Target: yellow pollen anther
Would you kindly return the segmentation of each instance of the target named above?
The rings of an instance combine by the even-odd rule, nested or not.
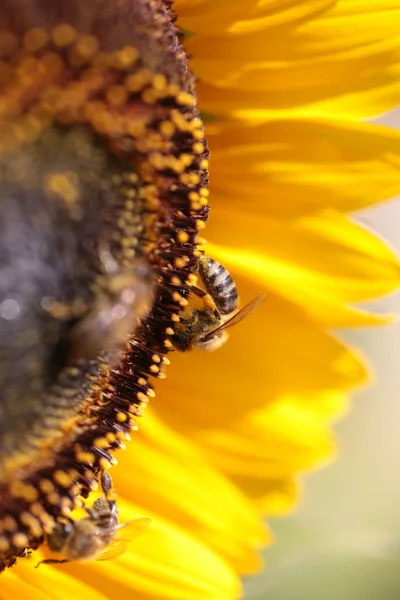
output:
[[[119,413],[116,413],[116,417],[117,421],[121,423],[126,422],[127,418],[128,418],[126,414],[121,412],[117,412]]]
[[[65,488],[67,488],[72,484],[71,479],[69,475],[64,471],[60,470],[56,470],[53,475],[53,478],[56,483]]]
[[[49,37],[48,33],[42,28],[38,27],[31,29],[27,31],[24,37],[24,46],[26,50],[30,52],[34,52],[44,47],[48,43]]]
[[[100,458],[99,463],[102,469],[104,470],[108,470],[110,467],[110,463],[105,457],[101,457],[103,458]]]
[[[59,47],[65,47],[73,43],[77,36],[77,32],[71,25],[67,24],[61,24],[54,28],[52,35],[52,39],[54,44]]]
[[[61,499],[59,494],[55,492],[53,492],[47,495],[47,500],[50,504],[54,505],[58,505],[60,503],[60,499]]]
[[[6,552],[8,551],[10,547],[9,543],[5,537],[4,536],[0,536],[0,552]]]
[[[124,86],[120,85],[116,85],[108,89],[106,96],[108,103],[112,106],[117,107],[122,106],[126,103],[128,95],[127,91]]]
[[[132,46],[126,46],[113,54],[113,66],[120,69],[126,69],[132,65],[139,57],[139,53],[137,49]]]
[[[179,243],[186,243],[188,242],[190,238],[188,233],[184,231],[179,231],[177,235],[177,239]]]
[[[148,399],[146,395],[142,392],[137,392],[136,396],[137,400],[141,402],[146,403],[148,402]],[[151,367],[150,368],[151,370]]]
[[[197,154],[201,154],[203,152],[204,148],[203,144],[201,142],[197,142],[193,144],[192,148],[193,152]]]
[[[76,43],[74,47],[74,51],[83,58],[88,59],[92,57],[97,51],[99,47],[99,42],[97,38],[91,35],[82,35]]]
[[[109,444],[108,440],[104,437],[98,437],[100,438],[96,438],[93,442],[93,446],[100,449],[104,449],[108,448],[110,444]]]
[[[23,548],[28,545],[28,541],[29,543],[28,537],[24,534],[20,532],[17,533],[12,536],[12,541],[15,546],[19,548]]]
[[[95,459],[95,457],[93,453],[82,450],[78,450],[75,456],[77,461],[83,463],[94,463]]]

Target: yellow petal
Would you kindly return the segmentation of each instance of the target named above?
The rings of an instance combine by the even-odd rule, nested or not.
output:
[[[212,600],[236,600],[240,595],[240,582],[236,573],[216,554],[177,527],[176,523],[168,524],[156,514],[146,513],[152,520],[148,530],[133,542],[128,552],[116,560],[105,562],[92,561],[83,563],[71,563],[58,567],[42,567],[49,569],[61,570],[90,586],[107,597],[122,600],[186,600],[202,600],[206,598]],[[119,504],[122,520],[132,519],[132,515],[144,516],[142,508],[120,499]],[[130,476],[135,477],[134,471]]]
[[[174,9],[177,13],[179,17],[179,26],[183,29],[192,32],[198,32],[202,30],[210,31],[210,26],[215,30],[227,29],[245,14],[249,11],[255,10],[258,4],[258,0],[229,0],[229,2],[222,0],[215,2],[215,0],[176,0],[174,3]]]
[[[317,15],[333,5],[335,0],[286,0],[284,4],[279,0],[270,0],[262,4],[256,0],[235,0],[231,1],[221,0],[217,2],[210,0],[176,0],[174,6],[178,14],[178,25],[191,32],[207,34],[226,32],[240,32],[255,31],[282,24],[293,24]]]
[[[161,422],[152,411],[148,411],[140,431],[135,438],[135,452],[125,453],[120,458],[114,481],[120,495],[130,498],[142,506],[145,514],[149,511],[155,514],[159,512],[172,523],[176,522],[185,530],[211,548],[240,572],[247,573],[253,572],[259,568],[260,560],[254,549],[268,541],[265,529],[260,520],[260,514],[248,500],[220,473],[204,459],[201,449],[196,449],[187,438],[184,432],[174,432]],[[132,488],[132,473],[135,473],[135,486]]]
[[[298,394],[302,396],[312,395],[320,391],[346,390],[364,383],[366,379],[366,368],[358,356],[307,318],[293,306],[271,295],[259,309],[231,331],[229,343],[212,355],[198,351],[174,356],[174,364],[164,385],[164,392],[168,398],[168,404],[158,403],[156,407],[157,415],[174,430],[185,431],[189,439],[197,429],[228,428],[246,413],[265,407],[279,396]],[[247,287],[247,292],[252,293],[253,288]]]
[[[265,408],[245,416],[229,430],[222,429],[212,429],[200,431],[195,438],[201,444],[212,463],[228,474],[249,476],[269,480],[292,478],[295,474],[311,467],[332,456],[334,447],[332,436],[327,425],[318,413],[298,404],[295,397],[279,397],[276,402]]]
[[[228,199],[230,204],[240,202],[244,210],[291,219],[307,213],[331,208],[338,211],[354,211],[394,196],[400,192],[400,136],[398,132],[389,128],[340,120],[332,121],[304,119],[300,120],[278,120],[255,126],[247,125],[211,124],[208,133],[210,146],[213,150],[211,166],[211,196],[217,203],[220,198]]]
[[[397,257],[379,238],[345,217],[333,214],[300,220],[288,229],[284,222],[259,218],[231,209],[229,213],[217,209],[214,222],[215,229],[220,232],[219,239],[225,246],[209,243],[206,250],[229,269],[235,278],[240,271],[273,295],[277,294],[299,306],[312,318],[330,327],[357,326],[389,321],[393,318],[387,315],[380,316],[348,306],[348,303],[368,300],[397,289],[400,282],[400,269]],[[242,248],[254,247],[250,252]],[[234,248],[228,244],[238,244]]]
[[[7,571],[1,578],[1,588],[0,597],[5,600],[15,600],[20,598],[24,600],[68,600],[75,599],[96,600],[106,600],[110,597],[100,591],[84,583],[80,579],[66,573],[61,569],[57,569],[41,566],[38,570],[34,568],[41,557],[38,558],[38,553],[34,553],[30,558],[19,561],[12,571]]]
[[[263,8],[244,19],[230,26],[229,31],[207,31],[200,27],[202,34],[191,38],[187,42],[188,51],[192,56],[192,65],[200,80],[199,93],[203,111],[219,114],[258,109],[266,117],[298,110],[322,114],[340,114],[360,118],[376,115],[396,105],[395,94],[400,92],[399,75],[400,49],[398,27],[400,7],[394,0],[365,2],[364,6],[357,2],[340,0],[334,4],[328,3],[315,7],[313,2],[294,2],[292,6],[282,5],[262,14]],[[226,96],[222,106],[222,90]]]

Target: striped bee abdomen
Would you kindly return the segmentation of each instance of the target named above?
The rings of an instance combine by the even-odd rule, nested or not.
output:
[[[207,256],[203,255],[200,259],[199,264],[199,272],[207,291],[212,297],[217,307],[221,313],[226,315],[231,313],[237,309],[238,305],[238,295],[236,285],[228,270],[215,260]]]

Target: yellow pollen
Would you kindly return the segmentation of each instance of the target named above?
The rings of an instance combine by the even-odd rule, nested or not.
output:
[[[59,47],[64,47],[68,46],[73,43],[77,36],[77,32],[71,25],[67,24],[61,24],[54,28],[52,35],[52,39],[54,44]]]
[[[189,237],[188,233],[184,231],[180,231],[179,233],[178,231],[177,238],[178,242],[184,244],[182,243],[186,243],[189,241]]]
[[[54,505],[58,505],[60,502],[60,495],[56,492],[51,492],[51,493],[47,495],[47,500],[50,504]]]
[[[163,357],[163,364],[167,366],[171,364],[169,359],[167,357]]]
[[[167,86],[167,80],[165,76],[161,74],[156,74],[153,78],[152,83],[153,87],[157,90],[160,91],[164,90]]]
[[[65,488],[67,488],[70,486],[72,482],[70,476],[64,471],[60,470],[56,470],[53,475],[53,478],[56,483],[61,486]]]
[[[188,259],[188,257],[178,257],[174,259],[174,264],[178,269],[184,268],[187,263]]]
[[[96,438],[93,442],[93,445],[97,448],[101,449],[105,449],[109,447],[110,444],[109,444],[108,440],[104,437],[98,437],[100,438]]]
[[[208,160],[206,159],[202,159],[199,164],[200,169],[205,170],[209,169],[208,168]]]
[[[7,540],[4,536],[0,536],[0,552],[7,552],[9,549],[10,548],[9,543]]]
[[[20,481],[13,481],[10,487],[12,494],[18,498],[22,498],[28,501],[33,501],[37,499],[38,493],[36,489],[33,485],[27,484]]]
[[[126,422],[127,418],[127,415],[125,413],[119,412],[116,414],[116,418],[118,422],[122,423]]]
[[[188,279],[188,283],[191,285],[197,285],[198,281],[198,277],[197,276],[193,274],[189,274]]]
[[[194,97],[190,94],[186,92],[182,91],[177,95],[177,100],[179,104],[192,107],[195,105],[196,101]]]
[[[146,385],[147,382],[145,378],[141,377],[137,380],[138,385],[142,386]]]
[[[20,532],[17,533],[12,536],[12,541],[15,546],[19,548],[23,548],[28,545],[28,541],[29,543],[28,537],[24,534]]]
[[[45,187],[48,191],[58,195],[68,204],[75,204],[79,198],[78,178],[75,172],[66,172],[64,173],[56,173],[49,175],[45,183]]]
[[[178,323],[180,320],[180,318],[178,314],[172,314],[171,316],[171,320],[176,323]],[[173,335],[174,332],[171,332],[173,333],[169,335]],[[168,332],[167,329],[166,331]]]
[[[128,91],[133,92],[137,92],[141,90],[147,84],[151,82],[152,76],[151,71],[143,67],[141,70],[134,74],[128,75],[125,80],[124,84]]]
[[[108,89],[106,96],[107,100],[111,106],[117,107],[124,105],[127,100],[128,95],[126,90],[124,86],[120,85],[115,85]]]
[[[76,453],[75,457],[78,462],[84,463],[86,462],[90,463],[94,463],[95,459],[95,457],[93,453],[86,451],[82,450],[78,450]]]
[[[156,396],[156,395],[153,389],[151,388],[150,387],[147,391],[147,396],[153,398]]]
[[[149,370],[153,373],[158,373],[159,371],[159,367],[155,366],[157,365],[154,365],[154,364],[150,366]]]
[[[114,433],[112,432],[107,432],[106,437],[109,443],[113,443],[114,442],[116,438]]]
[[[99,463],[102,469],[105,470],[109,469],[110,467],[110,463],[105,457],[101,457],[99,461]]]
[[[99,42],[97,38],[91,35],[82,35],[76,43],[74,47],[74,51],[83,58],[88,59],[92,57],[97,51],[99,47]]]
[[[136,395],[137,400],[139,400],[141,402],[147,403],[148,401],[148,399],[146,395],[142,392],[138,392]],[[150,368],[151,370],[151,367]]]
[[[29,513],[25,512],[21,514],[20,519],[21,523],[22,523],[28,527],[32,535],[39,537],[42,533],[43,531],[42,527],[37,519]]]
[[[14,518],[8,515],[2,520],[0,528],[5,531],[13,532],[17,530],[18,526],[17,523]]]
[[[172,335],[170,336],[174,335],[174,331],[171,327],[167,327],[169,328],[166,328],[165,333],[168,335]]]
[[[164,339],[164,344],[165,348],[169,349],[173,347],[173,345],[171,341],[167,339],[165,341]]]
[[[193,144],[192,148],[193,152],[197,154],[201,154],[202,153],[204,149],[204,145],[200,142],[197,142]]]
[[[139,57],[139,53],[137,49],[132,46],[126,46],[113,54],[113,66],[120,69],[126,69],[130,67]]]
[[[204,298],[203,298],[205,306],[211,310],[215,310],[216,306],[212,298],[208,293]]]
[[[174,134],[175,128],[175,127],[171,121],[163,121],[160,125],[160,131],[165,137],[170,138]]]
[[[47,479],[44,479],[39,482],[40,489],[41,489],[43,493],[47,494],[52,492],[54,489],[54,485],[52,481]]]
[[[24,46],[26,50],[30,52],[34,52],[42,48],[47,44],[49,40],[49,36],[47,32],[43,29],[38,27],[28,30],[24,37]]]

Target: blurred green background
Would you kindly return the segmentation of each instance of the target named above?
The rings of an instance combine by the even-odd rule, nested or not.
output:
[[[342,333],[348,340],[362,349],[376,368],[375,384],[368,390],[355,396],[351,413],[335,427],[341,456],[334,464],[304,479],[304,493],[300,508],[294,516],[273,521],[271,525],[276,537],[275,546],[265,553],[266,569],[262,575],[246,580],[246,598],[253,600],[396,600],[400,598],[400,323],[389,327]],[[359,220],[368,227],[383,235],[400,251],[400,200],[364,213]],[[400,312],[400,295],[394,295],[389,298],[371,304],[372,308],[384,312]]]

